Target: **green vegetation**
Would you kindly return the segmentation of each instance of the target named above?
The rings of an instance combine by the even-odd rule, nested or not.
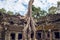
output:
[[[32,6],[32,16],[36,19],[38,20],[41,16],[46,16],[47,12],[47,11],[43,10],[42,11],[40,7],[35,7],[33,4]],[[19,15],[19,13],[17,12],[14,14],[14,13],[10,11],[6,12],[7,11],[3,8],[1,9],[0,10],[1,13],[5,13],[10,15]],[[49,14],[55,14],[57,8],[53,6],[48,9],[48,15]]]
[[[6,11],[3,7],[2,9],[0,9],[1,14],[2,13],[6,13]]]
[[[37,7],[39,8],[37,8],[33,6],[32,9],[34,18],[36,16],[45,16],[47,13],[47,11],[43,10],[40,9],[42,8]],[[48,15],[49,14],[55,14],[55,13],[57,9],[57,8],[53,6],[48,9]],[[35,15],[35,16],[34,17],[34,15]]]
[[[48,11],[49,14],[55,14],[55,13],[57,9],[57,8],[53,6],[49,8]]]
[[[35,18],[39,18],[40,17],[40,13],[41,9],[39,7],[37,8],[33,6],[32,5],[32,9],[33,13],[32,11],[33,14],[31,15]]]
[[[59,6],[60,2],[57,2]]]
[[[20,15],[20,13],[16,12],[15,15]]]
[[[47,14],[47,12],[47,11],[43,10],[42,11],[40,7],[36,8],[33,4],[32,8],[32,12],[33,14],[32,15],[35,19],[40,20],[38,19],[42,16],[46,16],[48,14],[54,14],[55,14],[55,13],[57,9],[57,8],[53,6],[48,9],[48,12]]]
[[[7,14],[12,15],[13,15],[13,12],[9,11],[8,10]]]
[[[0,13],[3,13],[11,15],[20,15],[20,13],[16,12],[15,14],[11,11],[7,11],[6,13],[6,11],[3,7],[1,10],[0,8]]]
[[[40,20],[38,19],[42,16],[45,16],[47,13],[47,11],[43,10],[42,11],[40,7],[36,8],[33,4],[32,9],[33,13],[32,11],[33,14],[32,15],[35,19]]]

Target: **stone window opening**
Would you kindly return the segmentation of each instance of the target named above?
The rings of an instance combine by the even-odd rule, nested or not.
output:
[[[41,38],[41,33],[38,33],[39,38]]]
[[[18,35],[18,40],[22,39],[22,34],[20,32]]]
[[[58,22],[60,21],[60,19],[59,19],[52,21],[53,23]]]
[[[59,22],[60,20],[60,19],[57,19],[56,22]]]
[[[47,36],[47,38],[50,38],[50,33],[48,31]]]
[[[31,33],[31,38],[33,38],[34,34],[35,33]]]
[[[0,12],[0,17],[2,15]]]
[[[10,24],[14,24],[14,22],[12,21],[10,21]]]
[[[15,33],[11,33],[11,40],[15,40]]]
[[[37,34],[37,38],[38,40],[42,38],[41,34],[42,36],[41,32],[38,32]]]
[[[0,40],[1,40],[2,36],[0,31]]]
[[[60,32],[55,32],[54,31],[55,39],[60,39]]]

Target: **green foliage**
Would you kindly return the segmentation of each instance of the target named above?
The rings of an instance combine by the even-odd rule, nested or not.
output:
[[[8,10],[7,14],[6,11],[3,7],[1,10],[0,8],[0,13],[6,13],[6,14],[13,15],[13,12],[9,11]]]
[[[60,2],[58,2],[58,5],[60,5]]]
[[[32,14],[33,12],[32,16],[36,19],[39,20],[41,16],[46,16],[47,15],[47,11],[43,10],[42,11],[40,7],[36,8],[33,4],[32,9]],[[55,13],[57,9],[57,8],[53,6],[48,9],[48,14],[55,14]]]
[[[53,6],[49,8],[48,11],[49,14],[55,14],[55,13],[57,9],[57,8]]]
[[[47,11],[43,10],[42,10],[40,14],[41,16],[45,16],[47,13]]]
[[[35,7],[33,4],[32,6],[32,14],[33,12],[32,16],[36,19],[39,19],[41,16],[45,16],[47,13],[47,11],[43,10],[42,11],[40,7]],[[49,14],[55,14],[55,13],[57,9],[57,8],[53,6],[49,8],[48,11]],[[10,15],[14,15],[13,12],[9,11],[6,13],[6,10],[4,8],[0,9],[0,11],[1,13],[5,13]],[[19,15],[19,13],[15,13],[15,15]]]
[[[32,10],[33,12],[32,16],[35,18],[39,18],[40,14],[39,16],[40,8],[35,8],[37,7],[32,6]]]
[[[3,7],[2,9],[0,9],[1,14],[2,13],[6,13],[6,11]]]
[[[13,12],[9,11],[8,10],[7,14],[12,15],[13,15]]]
[[[15,15],[20,15],[20,13],[16,12]]]
[[[32,9],[33,13],[32,11],[33,14],[32,15],[35,19],[40,20],[38,19],[42,16],[45,16],[46,12],[47,13],[45,10],[41,10],[41,8],[40,7],[36,8],[33,4]]]

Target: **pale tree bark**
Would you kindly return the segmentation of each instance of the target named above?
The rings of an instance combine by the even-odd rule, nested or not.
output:
[[[33,20],[33,18],[31,18],[31,21],[32,29],[34,33],[34,35],[33,40],[37,39],[36,38],[36,31],[35,24]]]
[[[28,36],[28,40],[31,40],[31,27],[27,28],[29,29]]]
[[[27,20],[27,25],[24,27],[23,32],[23,40],[31,40],[31,34],[33,30],[34,34],[33,40],[37,39],[36,38],[36,32],[35,23],[32,17],[32,5],[34,1],[35,0],[30,0],[29,3],[28,8],[28,12],[26,18],[27,16],[28,22]],[[27,30],[27,29],[28,29],[29,30]],[[28,31],[28,34],[27,32]],[[28,35],[28,36],[27,37],[27,35]]]
[[[23,33],[23,40],[26,40],[27,36],[27,32],[26,34],[27,30],[29,24],[30,18],[29,19],[27,22],[27,24],[25,28],[24,26]]]

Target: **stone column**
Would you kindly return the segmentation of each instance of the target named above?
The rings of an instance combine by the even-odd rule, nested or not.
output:
[[[47,38],[48,32],[46,32],[45,36],[46,34],[45,39],[49,39]]]
[[[52,40],[52,32],[50,32],[50,40]]]
[[[5,36],[5,40],[8,40],[8,34],[6,32]]]
[[[34,31],[34,35],[33,40],[36,40],[36,31]]]
[[[50,36],[50,40],[52,40],[52,33],[50,28],[49,30]]]
[[[9,32],[8,36],[8,40],[11,40],[11,37]]]
[[[47,33],[45,30],[45,40],[46,40],[46,39],[47,35],[46,37]]]
[[[18,33],[16,33],[15,38],[15,40],[18,40]]]

